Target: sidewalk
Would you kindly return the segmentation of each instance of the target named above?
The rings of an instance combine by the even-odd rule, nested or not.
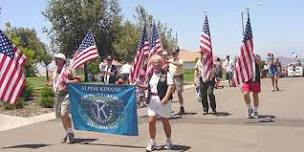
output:
[[[55,119],[55,115],[53,111],[52,113],[49,113],[37,116],[26,118],[22,117],[12,116],[8,115],[0,114],[0,131],[3,131],[20,127],[36,123],[44,121],[46,121],[50,120]]]

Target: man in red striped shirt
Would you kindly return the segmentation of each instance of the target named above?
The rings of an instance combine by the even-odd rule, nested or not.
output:
[[[76,77],[72,74],[72,70],[67,67],[66,62],[66,58],[64,54],[59,53],[54,55],[55,65],[56,63],[56,69],[53,74],[53,77],[52,82],[47,83],[54,88],[53,89],[55,93],[56,99],[54,107],[56,115],[56,118],[61,117],[64,129],[66,130],[66,134],[62,142],[62,143],[66,143],[70,144],[73,143],[74,138],[74,134],[72,128],[72,124],[70,116],[69,118],[70,110],[69,111],[70,104],[69,97],[67,89],[67,85],[68,83],[72,83],[79,82],[80,78]]]

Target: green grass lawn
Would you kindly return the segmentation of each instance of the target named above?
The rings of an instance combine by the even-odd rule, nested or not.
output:
[[[31,85],[34,89],[39,88],[46,86],[46,77],[26,77],[26,81],[31,84]]]
[[[184,83],[188,84],[193,82],[193,70],[189,69],[184,69]]]

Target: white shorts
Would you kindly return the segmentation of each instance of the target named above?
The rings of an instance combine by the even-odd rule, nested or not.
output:
[[[159,96],[155,95],[152,95],[148,106],[148,116],[159,116],[165,118],[170,118],[171,116],[171,101],[169,101],[164,105],[162,104],[160,99]]]

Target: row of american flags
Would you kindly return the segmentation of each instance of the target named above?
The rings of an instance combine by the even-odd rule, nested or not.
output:
[[[244,36],[243,34],[243,39],[239,53],[236,63],[236,68],[234,69],[233,80],[233,84],[235,85],[239,85],[243,82],[246,82],[254,79],[255,77],[255,62],[253,46],[253,40],[252,31],[249,12],[247,12],[247,19],[245,31]],[[201,73],[203,80],[207,81],[211,79],[211,77],[213,70],[213,56],[211,39],[209,25],[207,16],[205,16],[202,34],[201,33],[200,45],[202,68],[202,73]]]
[[[21,52],[8,38],[0,29],[0,100],[13,104],[15,104],[18,98],[22,93],[26,80],[24,72],[24,65],[26,61],[26,57]],[[129,76],[130,83],[135,83],[143,64],[154,54],[159,54],[162,50],[162,44],[154,22],[151,29],[151,36],[149,42],[146,25],[144,25],[142,34],[140,39],[138,45]],[[254,63],[253,40],[249,12],[244,36],[238,58],[237,56],[236,68],[234,72],[234,82],[237,84],[248,81],[254,78]],[[208,17],[205,16],[203,26],[203,28],[200,39],[200,48],[202,64],[202,76],[204,80],[210,80],[213,72],[213,54]],[[73,56],[73,63],[69,66],[75,69],[80,67],[84,64],[99,57],[99,56],[94,37],[92,32],[88,32]]]
[[[138,46],[134,60],[132,66],[129,76],[129,79],[130,83],[134,83],[139,74],[140,70],[142,70],[142,67],[140,66],[144,65],[144,62],[148,60],[149,60],[150,57],[155,54],[159,54],[162,50],[162,46],[160,38],[158,34],[156,26],[154,22],[152,25],[152,29],[151,33],[150,44],[148,38],[146,25],[144,24],[142,35],[140,40]],[[149,69],[149,67],[146,67],[146,69]]]

